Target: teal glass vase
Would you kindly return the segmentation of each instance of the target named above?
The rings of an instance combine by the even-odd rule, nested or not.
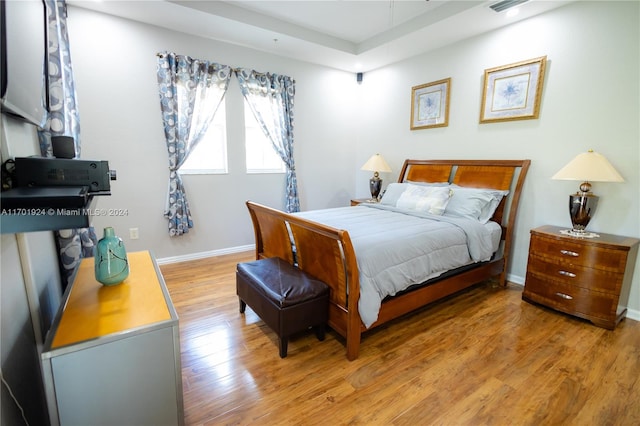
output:
[[[95,265],[95,277],[97,281],[107,286],[121,283],[129,276],[129,266],[126,251],[122,239],[115,235],[115,231],[111,226],[104,228],[104,236],[98,242],[96,247],[94,259]]]

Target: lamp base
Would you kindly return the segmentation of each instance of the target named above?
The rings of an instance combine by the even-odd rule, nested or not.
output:
[[[572,232],[574,235],[584,233],[587,226],[594,214],[598,203],[599,197],[587,192],[578,192],[575,194],[569,196],[569,208],[572,225]]]
[[[370,194],[371,192],[372,200],[370,201],[374,201],[376,202],[378,201],[378,197],[380,193],[382,185],[382,181],[383,180],[378,177],[378,173],[376,172],[373,177],[369,180]]]

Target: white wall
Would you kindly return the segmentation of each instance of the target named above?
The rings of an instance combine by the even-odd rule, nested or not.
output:
[[[61,286],[56,246],[52,232],[36,232],[23,234],[2,234],[0,240],[0,354],[3,377],[15,397],[17,404],[9,396],[3,383],[0,410],[0,425],[23,424],[19,405],[24,410],[27,421],[31,424],[44,424],[48,422],[43,384],[41,379],[40,354],[46,333],[60,302]],[[0,158],[2,162],[10,157],[40,155],[35,126],[1,114],[0,119]]]
[[[577,189],[578,182],[553,181],[549,178],[576,155],[591,148],[605,155],[625,178],[624,184],[594,183],[594,192],[602,197],[590,230],[639,237],[640,146],[638,2],[577,2],[531,19],[365,74],[363,84],[357,85],[353,75],[220,42],[194,37],[77,8],[69,7],[69,33],[81,115],[83,158],[107,159],[120,176],[113,184],[113,196],[98,200],[98,208],[128,208],[129,216],[93,219],[98,232],[104,225],[114,226],[130,250],[150,249],[161,259],[249,246],[254,240],[243,200],[251,199],[282,208],[283,176],[247,176],[242,169],[242,134],[230,135],[230,174],[225,176],[185,176],[196,227],[185,237],[169,238],[163,213],[168,175],[155,78],[156,52],[167,50],[229,64],[290,75],[296,79],[296,158],[302,209],[311,209],[347,205],[349,198],[368,196],[368,173],[358,169],[372,153],[382,152],[394,171],[382,176],[386,184],[395,180],[404,158],[528,158],[533,161],[524,189],[509,277],[522,284],[525,275],[530,229],[547,223],[570,227],[567,197]],[[478,124],[484,69],[545,55],[549,58],[539,119],[487,124]],[[449,127],[409,131],[411,86],[452,77]],[[635,271],[630,306],[640,319],[640,272]],[[140,240],[128,240],[128,228],[139,227]],[[230,125],[236,119],[228,113]]]
[[[112,183],[112,196],[98,199],[96,208],[129,209],[125,217],[95,217],[92,223],[101,235],[103,226],[114,226],[129,250],[151,249],[159,259],[253,245],[253,233],[245,202],[248,198],[279,208],[284,208],[284,175],[247,175],[244,171],[244,147],[242,102],[236,78],[232,78],[227,98],[229,175],[183,176],[195,226],[187,236],[170,238],[167,233],[167,222],[164,216],[168,176],[167,156],[161,120],[156,74],[157,52],[170,51],[237,67],[245,67],[288,75],[296,79],[294,156],[297,163],[299,189],[302,209],[347,205],[354,186],[353,162],[354,142],[357,127],[353,127],[357,86],[354,75],[215,41],[203,39],[69,6],[68,26],[81,122],[82,158],[105,159],[118,174],[118,179]],[[129,240],[129,228],[139,227],[140,240]]]
[[[364,153],[370,144],[379,148],[396,173],[405,158],[476,158],[531,159],[532,163],[523,192],[509,278],[523,284],[526,268],[530,229],[545,224],[570,227],[567,196],[577,190],[579,182],[554,181],[549,178],[579,153],[592,149],[605,155],[625,179],[624,183],[593,183],[593,192],[601,197],[597,213],[588,228],[593,231],[640,237],[640,206],[637,198],[640,193],[639,70],[639,2],[578,2],[514,25],[366,74],[364,80],[365,96],[360,108],[368,122],[360,131],[358,153]],[[479,124],[479,119],[484,70],[545,55],[548,61],[539,119],[487,124]],[[449,127],[411,131],[409,127],[411,86],[452,77]],[[629,305],[640,320],[640,269],[637,265]],[[366,196],[367,176],[357,176],[358,195]]]

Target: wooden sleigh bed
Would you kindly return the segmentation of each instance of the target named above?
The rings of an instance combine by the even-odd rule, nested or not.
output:
[[[397,183],[446,183],[468,188],[482,188],[509,191],[508,195],[501,199],[490,220],[500,225],[501,231],[499,248],[488,260],[471,264],[429,280],[383,300],[376,321],[366,328],[359,313],[360,283],[357,255],[348,231],[320,223],[297,214],[290,214],[248,201],[247,205],[254,227],[256,246],[256,259],[272,257],[279,257],[323,281],[330,287],[329,326],[346,339],[347,358],[352,361],[358,357],[362,333],[433,302],[489,279],[495,279],[502,286],[506,286],[506,275],[520,196],[531,160],[405,160]]]

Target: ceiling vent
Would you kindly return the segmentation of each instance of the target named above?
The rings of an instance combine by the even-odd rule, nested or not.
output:
[[[496,12],[501,12],[510,8],[526,2],[530,0],[504,0],[491,5],[490,4],[490,8],[494,10]]]

